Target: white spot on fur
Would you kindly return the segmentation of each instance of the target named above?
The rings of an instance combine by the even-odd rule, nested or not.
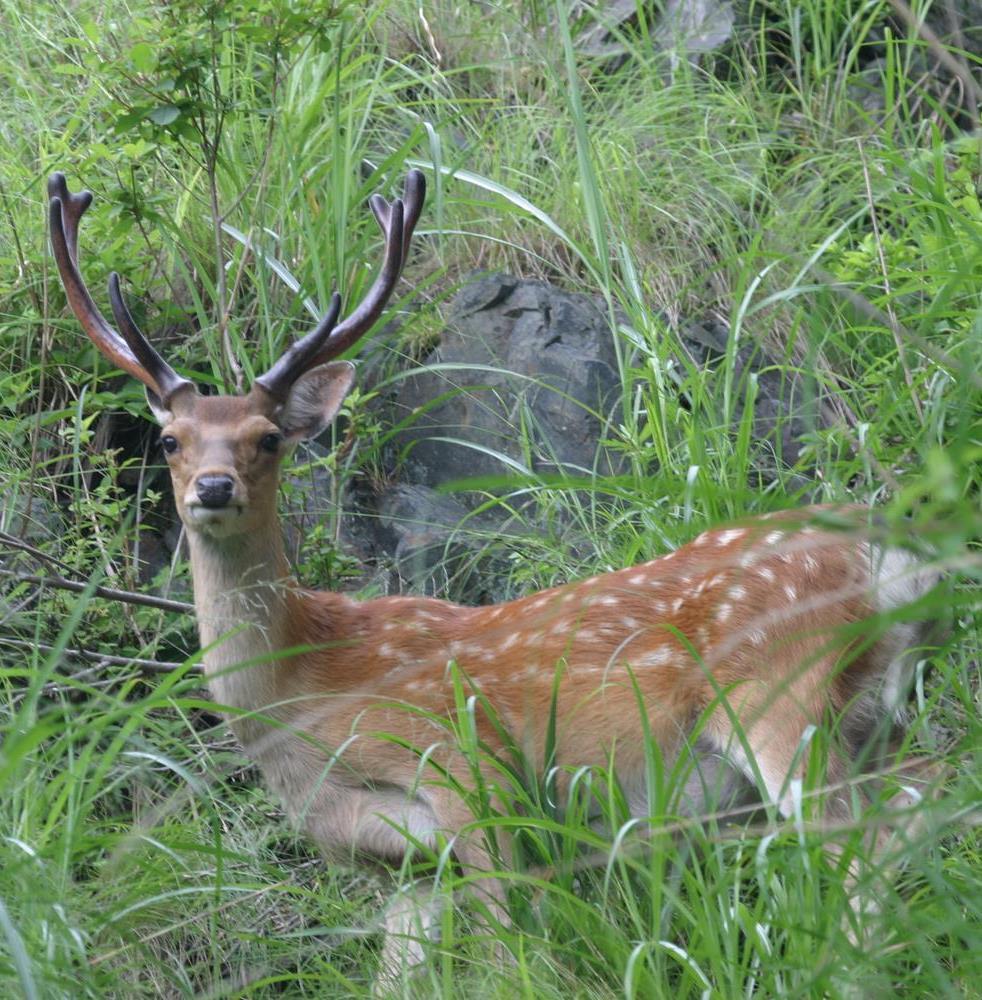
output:
[[[629,577],[627,581],[630,586],[638,586],[644,583],[647,579],[646,574],[638,573]]]
[[[746,598],[747,594],[746,588],[738,584],[730,587],[728,591],[728,596],[730,600],[737,602]]]
[[[391,643],[383,643],[378,649],[378,655],[383,658],[393,658],[396,654],[396,649]]]
[[[677,613],[681,608],[683,604],[683,598],[679,597],[672,602],[671,609],[672,613]]]
[[[780,542],[784,537],[784,533],[779,531],[767,533],[763,541],[767,545],[772,546]]]
[[[805,554],[803,561],[803,565],[806,572],[813,573],[818,569],[818,562],[811,554]]]
[[[730,529],[720,533],[717,537],[717,542],[720,547],[726,546],[743,537],[745,533],[743,529]]]
[[[607,606],[615,606],[619,604],[621,600],[620,598],[614,595],[607,595],[596,600],[596,604]]]
[[[764,580],[770,583],[774,582],[776,578],[774,571],[769,566],[761,566],[758,572],[759,576]]]
[[[726,603],[719,605],[716,611],[716,620],[721,623],[726,622],[731,617],[733,610],[733,605]]]
[[[665,666],[675,659],[675,654],[671,647],[663,646],[647,651],[634,659],[634,665],[638,668]]]
[[[797,599],[797,593],[796,588],[792,585],[789,584],[784,586],[784,591],[789,600],[793,602]]]
[[[459,658],[476,659],[484,655],[485,647],[479,644],[461,643],[453,643],[451,646],[451,651],[453,655]]]

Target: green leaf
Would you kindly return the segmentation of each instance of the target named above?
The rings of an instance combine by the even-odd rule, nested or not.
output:
[[[166,104],[155,108],[146,116],[156,124],[162,126],[169,125],[180,117],[181,111],[179,107],[171,104]]]
[[[131,130],[147,117],[147,107],[144,105],[134,107],[130,111],[118,116],[113,125],[113,129],[116,134],[120,134]]]
[[[148,74],[154,70],[157,64],[157,58],[153,46],[146,42],[141,42],[132,47],[129,54],[132,62],[137,71],[141,73]]]

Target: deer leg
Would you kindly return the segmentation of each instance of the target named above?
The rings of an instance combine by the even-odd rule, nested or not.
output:
[[[488,930],[495,943],[495,950],[500,960],[507,961],[510,955],[500,938],[499,929],[511,927],[504,882],[494,874],[498,868],[487,834],[482,829],[467,829],[475,821],[472,812],[463,801],[449,790],[432,798],[440,822],[440,829],[454,832],[453,851],[464,876],[473,878],[469,889],[485,908],[489,919]],[[499,830],[495,833],[499,851],[506,856],[510,853],[506,834]]]
[[[453,852],[465,876],[474,876],[472,890],[490,915],[492,937],[497,926],[509,926],[504,888],[499,878],[492,875],[496,867],[482,831],[466,829],[475,819],[466,804],[448,789],[421,787],[415,794],[399,788],[385,789],[334,788],[330,789],[330,808],[317,808],[311,815],[310,831],[322,846],[336,854],[338,846],[346,846],[353,852],[399,863],[416,844],[435,850],[441,834],[451,841]],[[435,937],[443,903],[431,880],[422,880],[399,891],[386,913],[379,990],[391,990],[408,970],[424,961],[426,940]],[[506,958],[503,945],[497,941],[498,954]]]
[[[415,881],[401,888],[387,906],[384,923],[385,935],[379,970],[372,992],[378,997],[401,992],[406,977],[426,960],[426,942],[437,938],[444,899],[429,879]]]
[[[802,734],[812,720],[812,714],[786,692],[763,711],[748,712],[749,700],[738,705],[739,717],[755,720],[745,725],[742,741],[734,732],[730,714],[721,709],[711,717],[700,737],[711,740],[717,751],[752,782],[763,785],[762,791],[785,819],[794,816],[795,805],[791,781],[804,773],[803,761],[796,760]],[[875,890],[881,879],[889,878],[900,865],[894,860],[905,844],[915,839],[924,828],[924,812],[914,809],[922,797],[935,794],[945,771],[942,765],[914,763],[900,772],[909,779],[885,804],[887,811],[897,814],[896,821],[876,824],[866,856],[851,857],[845,879],[851,912],[843,927],[849,941],[858,946],[865,942],[864,924],[879,911]],[[831,788],[823,802],[824,819],[832,831],[856,823],[852,792],[844,783],[849,776],[846,760],[834,749],[829,750],[825,778]],[[833,841],[824,847],[831,857],[839,857],[844,849]]]

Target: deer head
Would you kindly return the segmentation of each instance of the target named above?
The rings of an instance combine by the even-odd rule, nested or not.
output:
[[[244,396],[204,396],[161,357],[137,326],[122,297],[118,273],[109,275],[109,297],[116,327],[103,318],[82,278],[78,262],[78,226],[94,197],[87,190],[72,195],[62,173],[53,173],[48,182],[51,241],[57,265],[70,305],[84,330],[107,359],[145,384],[148,402],[162,429],[160,440],[170,468],[179,514],[189,530],[221,537],[254,531],[275,516],[275,489],[281,460],[299,440],[315,437],[333,421],[354,381],[354,366],[348,361],[332,361],[348,349],[378,320],[398,281],[426,195],[423,173],[413,169],[406,177],[404,195],[390,203],[376,193],[369,201],[386,241],[381,271],[363,301],[340,322],[341,301],[336,292],[318,325],[290,347]]]

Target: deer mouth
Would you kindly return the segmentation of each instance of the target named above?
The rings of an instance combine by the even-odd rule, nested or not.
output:
[[[244,513],[244,506],[235,503],[219,507],[210,507],[200,504],[190,504],[187,508],[188,521],[191,526],[207,529],[212,528],[226,528],[234,526],[242,517]]]

